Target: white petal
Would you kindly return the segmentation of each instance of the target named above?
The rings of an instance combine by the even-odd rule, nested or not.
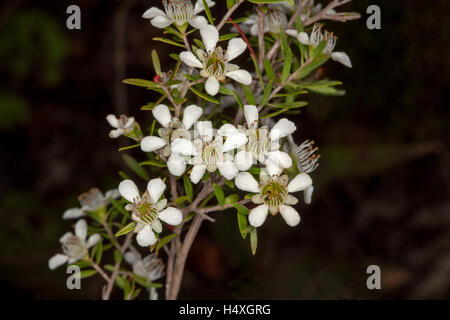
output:
[[[192,53],[188,51],[182,51],[179,56],[182,61],[187,65],[191,67],[202,68],[203,66],[203,65],[199,59]]]
[[[286,169],[291,167],[293,162],[292,161],[291,157],[286,152],[278,151],[273,151],[268,153],[268,159],[276,165],[281,168],[282,168]]]
[[[237,128],[233,125],[228,123],[223,125],[219,128],[218,132],[218,136],[219,135],[227,137],[228,136],[236,133],[239,132]]]
[[[311,204],[312,200],[312,196],[314,189],[314,187],[312,186],[308,186],[304,191],[304,202],[307,204]]]
[[[252,77],[250,73],[248,71],[240,69],[240,70],[231,71],[226,73],[226,76],[236,81],[245,85],[250,85],[252,82]]]
[[[69,238],[73,236],[73,233],[71,232],[66,232],[59,240],[62,244]]]
[[[111,126],[115,128],[119,128],[119,122],[116,116],[112,114],[109,114],[106,118],[108,122]]]
[[[235,186],[241,190],[256,193],[260,192],[259,191],[259,185],[255,178],[249,173],[247,172],[240,172],[242,173],[238,173],[235,179]]]
[[[167,144],[165,140],[159,137],[153,136],[147,136],[142,139],[141,144],[141,150],[145,152],[152,152],[162,148],[163,147]]]
[[[298,34],[297,30],[291,29],[287,29],[289,30],[285,30],[285,33],[288,35],[296,38],[298,35]]]
[[[219,163],[217,167],[222,176],[226,178],[224,179],[230,180],[234,178],[236,178],[235,177],[239,171],[234,162],[221,162],[223,163]]]
[[[255,227],[259,227],[265,222],[268,212],[269,207],[267,205],[263,204],[256,207],[250,211],[248,219],[250,224]]]
[[[165,17],[166,16],[165,12],[160,9],[156,7],[153,7],[144,12],[144,13],[142,16],[143,18],[148,19],[152,19],[156,17],[157,16],[161,16]]]
[[[312,185],[312,180],[310,176],[308,174],[304,173],[300,173],[292,180],[290,182],[287,187],[288,192],[292,193],[304,190],[310,186]]]
[[[147,247],[153,245],[157,240],[156,236],[152,230],[150,225],[146,225],[145,227],[138,232],[136,239],[138,244],[143,247]]]
[[[333,52],[331,55],[332,60],[336,61],[340,63],[349,68],[352,68],[352,65],[349,57],[346,53],[342,52]]]
[[[220,84],[218,80],[215,77],[211,76],[207,79],[207,80],[205,84],[205,88],[208,94],[212,96],[215,96],[218,92],[220,88]]]
[[[85,214],[84,211],[80,208],[71,208],[67,210],[63,213],[63,219],[76,219],[86,215]]]
[[[135,183],[131,180],[123,180],[119,185],[119,191],[121,196],[130,202],[134,202],[135,199],[140,199],[139,192],[137,187]]]
[[[300,220],[300,216],[298,212],[293,207],[285,205],[281,205],[279,208],[279,211],[281,215],[285,221],[289,226],[293,227],[299,224]]]
[[[118,189],[110,189],[112,190],[108,190],[105,194],[105,199],[116,199],[120,197],[120,193]]]
[[[152,113],[154,117],[162,126],[167,127],[170,123],[172,119],[172,117],[169,109],[166,105],[162,104],[161,104],[157,106],[152,110]]]
[[[89,248],[96,244],[100,241],[101,238],[100,234],[92,234],[88,239],[86,244],[88,248]]]
[[[85,220],[83,219],[81,219],[76,223],[75,228],[75,235],[83,242],[85,241],[87,233],[87,224]]]
[[[190,176],[192,183],[197,184],[201,179],[205,173],[207,165],[195,165],[192,170]]]
[[[259,113],[257,107],[253,105],[245,105],[244,108],[244,113],[246,121],[248,125],[249,126],[255,123],[256,122],[257,124],[259,117]]]
[[[167,18],[166,16],[157,16],[151,20],[151,23],[154,27],[162,29],[167,27],[172,24],[172,21]]]
[[[49,259],[48,264],[48,265],[51,270],[53,270],[67,262],[69,259],[69,257],[63,254],[57,254],[55,255]]]
[[[278,165],[273,162],[269,160],[268,159],[265,163],[266,168],[269,175],[271,176],[278,175],[278,176],[282,174],[283,169],[278,166]]]
[[[217,30],[214,26],[210,25],[207,25],[207,26],[201,29],[200,32],[202,39],[203,42],[207,51],[213,51],[216,47],[217,43],[219,39],[219,34]]]
[[[166,188],[166,186],[162,179],[158,178],[149,181],[147,187],[148,193],[149,191],[150,198],[153,204],[157,203],[164,192]]]
[[[229,41],[227,50],[228,62],[232,60],[240,55],[246,50],[247,46],[245,42],[244,42],[242,38],[234,38]]]
[[[160,221],[161,220],[156,219],[152,224],[152,226],[151,224],[153,230],[157,233],[161,233],[162,231],[162,225]]]
[[[202,0],[197,0],[194,7],[194,14],[196,14],[204,10],[205,9]],[[208,7],[211,7],[215,5],[215,2],[211,0],[206,0]]]
[[[235,155],[235,163],[237,167],[240,171],[246,171],[250,169],[253,164],[253,156],[251,153],[244,150],[240,151]]]
[[[222,147],[222,152],[227,152],[239,147],[242,146],[247,143],[248,139],[246,135],[242,132],[237,132],[237,133],[230,135],[227,137],[225,142]]]
[[[129,117],[127,120],[127,121],[124,126],[125,129],[131,128],[135,123],[135,121],[134,117]]]
[[[137,252],[133,251],[129,251],[125,253],[124,256],[125,261],[131,265],[132,265],[136,262],[141,259],[141,257]]]
[[[168,224],[173,226],[178,225],[183,221],[183,216],[180,210],[176,208],[170,207],[164,210],[158,214],[158,218],[164,222]]]
[[[195,105],[189,105],[184,109],[183,118],[183,124],[188,131],[192,126],[201,116],[203,112],[203,109]]]
[[[179,138],[174,140],[171,144],[172,153],[173,152],[186,156],[189,156],[194,154],[194,146],[192,142],[189,140]]]
[[[186,168],[186,164],[185,159],[174,152],[172,152],[172,153],[168,160],[167,165],[169,170],[172,175],[176,176],[180,176],[185,172]]]
[[[190,25],[197,29],[201,29],[205,27],[208,23],[208,22],[205,17],[201,16],[196,16],[192,17],[190,21],[189,20]]]
[[[198,121],[196,124],[196,129],[202,138],[202,139],[204,142],[208,142],[212,140],[213,136],[213,130],[211,121]]]
[[[291,134],[297,129],[295,125],[292,121],[290,121],[285,118],[281,119],[275,124],[270,133],[270,140],[275,141],[284,137],[290,134]]]
[[[310,45],[309,37],[307,33],[303,32],[300,32],[300,33],[297,38],[299,42],[305,45]]]

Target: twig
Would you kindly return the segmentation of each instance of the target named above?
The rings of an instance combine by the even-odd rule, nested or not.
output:
[[[196,212],[200,214],[204,214],[212,212],[216,212],[221,211],[234,207],[234,204],[232,203],[228,204],[226,204],[222,206],[220,205],[211,207],[201,208],[197,209]],[[247,203],[251,201],[250,199],[246,199],[239,202],[237,203],[242,205]]]
[[[231,16],[234,12],[244,1],[245,0],[239,0],[233,7],[228,10],[228,11],[222,19],[220,23],[216,27],[219,32],[222,27],[223,27],[226,22]]]
[[[104,278],[106,282],[110,282],[110,278],[108,276],[101,267],[90,258],[88,260],[92,265],[95,270]]]

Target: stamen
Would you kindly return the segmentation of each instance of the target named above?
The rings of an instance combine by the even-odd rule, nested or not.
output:
[[[319,149],[318,147],[314,147],[314,141],[306,140],[296,149],[294,153],[297,159],[297,163],[298,169],[302,172],[309,173],[315,170],[319,165],[318,160],[320,159],[320,155],[315,154]]]
[[[163,4],[165,9],[166,14],[170,20],[174,21],[177,25],[181,26],[190,20],[194,14],[194,9],[192,4],[190,0],[163,0]]]

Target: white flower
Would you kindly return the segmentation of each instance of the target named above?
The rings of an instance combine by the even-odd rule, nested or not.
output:
[[[71,208],[65,211],[63,215],[63,219],[75,219],[86,215],[85,211],[96,211],[104,207],[109,203],[111,199],[115,199],[121,196],[116,188],[108,191],[104,194],[97,188],[92,188],[87,192],[80,195],[78,199],[81,205],[81,208]]]
[[[245,135],[237,131],[227,134],[224,143],[224,137],[219,134],[214,137],[214,130],[210,121],[200,121],[196,123],[196,129],[199,137],[192,142],[186,139],[177,139],[172,144],[173,151],[185,156],[193,156],[193,158],[188,162],[194,166],[190,176],[191,181],[195,184],[199,182],[207,170],[213,172],[218,169],[221,175],[228,180],[233,179],[239,171],[233,161],[233,157],[226,153],[236,148],[243,145],[248,141]]]
[[[249,172],[242,172],[238,173],[235,179],[235,183],[236,187],[244,191],[256,193],[252,198],[252,202],[259,205],[250,211],[249,216],[249,221],[252,226],[256,227],[260,227],[266,219],[268,212],[275,216],[279,211],[285,222],[290,226],[296,226],[300,221],[300,217],[297,211],[291,205],[297,204],[298,200],[293,196],[288,194],[304,190],[312,185],[312,180],[308,174],[304,173],[300,173],[288,183],[288,179],[287,175],[280,176],[276,175],[269,175],[266,170],[261,170],[259,184],[256,180]]]
[[[72,232],[68,232],[62,236],[59,240],[62,246],[63,254],[57,254],[50,258],[48,264],[50,269],[53,270],[67,262],[70,264],[72,264],[81,259],[85,257],[88,253],[88,249],[97,243],[102,237],[98,234],[92,234],[86,241],[87,231],[87,224],[85,220],[81,219],[75,224],[75,236]]]
[[[285,28],[288,22],[286,15],[283,9],[274,5],[272,8],[268,10],[264,15],[264,27],[263,32],[265,33],[269,32],[273,34],[279,34],[281,29],[281,28]],[[240,24],[242,31],[253,36],[257,36],[259,32],[259,20],[257,15],[253,14],[248,17],[248,19]]]
[[[239,66],[228,63],[243,53],[246,49],[247,45],[241,38],[234,38],[229,41],[227,50],[225,52],[220,46],[216,48],[219,38],[219,34],[217,30],[214,26],[208,25],[200,30],[201,37],[206,49],[206,52],[198,48],[195,56],[192,52],[186,51],[180,53],[180,59],[186,64],[191,67],[195,67],[201,69],[200,76],[207,78],[205,86],[207,93],[213,96],[218,93],[220,86],[219,81],[223,81],[228,77],[242,84],[249,85],[252,83],[252,78],[249,72],[245,70],[241,70]]]
[[[130,248],[132,249],[124,254],[124,258],[132,267],[135,274],[146,279],[150,283],[154,282],[164,276],[164,269],[165,267],[163,262],[159,257],[158,259],[154,253],[148,255],[144,258],[138,253],[136,249]],[[158,294],[155,288],[149,288],[149,291],[151,300],[158,300]]]
[[[152,136],[147,136],[142,139],[141,144],[141,149],[145,152],[150,152],[155,151],[164,147],[163,154],[166,157],[170,155],[168,162],[168,168],[171,173],[176,176],[181,176],[184,172],[186,167],[184,160],[177,154],[172,152],[171,144],[177,139],[190,139],[191,135],[188,131],[201,116],[203,112],[203,109],[195,105],[189,105],[184,110],[183,119],[182,123],[177,117],[172,117],[168,107],[166,105],[160,104],[152,110],[153,115],[157,121],[161,124],[162,128],[157,131],[160,137]]]
[[[333,52],[336,44],[337,38],[332,33],[325,31],[325,34],[322,34],[322,24],[315,24],[312,32],[310,36],[307,33],[303,32],[298,33],[296,30],[286,30],[286,33],[291,36],[296,37],[299,42],[305,45],[309,45],[315,48],[324,40],[326,41],[326,45],[323,52],[330,55],[332,60],[336,61],[340,63],[349,68],[352,68],[351,60],[345,52]]]
[[[308,174],[314,171],[319,165],[318,160],[320,159],[320,155],[315,154],[319,149],[318,147],[314,147],[314,141],[305,140],[300,146],[296,145],[292,137],[293,136],[288,136],[288,142],[290,151],[292,152],[296,160],[297,166],[300,173],[304,172]],[[306,204],[310,204],[312,199],[312,195],[315,187],[311,186],[304,190],[304,201]]]
[[[109,124],[115,129],[110,131],[109,137],[114,138],[118,138],[119,136],[128,134],[132,132],[136,123],[134,117],[128,117],[122,114],[118,119],[114,114],[109,114],[106,118]]]
[[[202,16],[196,15],[204,10],[204,8],[202,0],[197,0],[194,6],[190,0],[163,0],[165,12],[156,7],[149,8],[143,15],[143,18],[150,19],[153,26],[163,29],[174,23],[178,27],[185,27],[188,23],[195,28],[200,29],[207,25],[207,20]],[[215,1],[206,0],[208,7],[211,7],[215,5]]]
[[[259,161],[267,166],[271,173],[277,173],[276,167],[283,169],[288,168],[292,166],[292,160],[288,154],[279,150],[279,145],[278,140],[291,134],[297,129],[294,123],[284,118],[279,120],[270,131],[266,126],[259,126],[259,115],[257,107],[253,105],[244,105],[244,113],[246,121],[245,126],[238,126],[239,131],[245,134],[248,139],[247,143],[240,148],[241,150],[235,155],[235,162],[240,171],[246,171],[252,166],[254,162]]]
[[[130,180],[124,180],[119,185],[119,191],[122,196],[131,203],[124,208],[132,212],[132,219],[137,222],[135,230],[137,234],[136,240],[140,246],[147,247],[156,243],[157,239],[153,231],[159,233],[163,230],[160,220],[170,225],[174,226],[179,224],[183,221],[183,216],[180,210],[172,207],[166,208],[167,204],[167,199],[159,200],[163,194],[166,187],[165,183],[160,178],[149,180],[147,189],[141,197],[135,183]]]

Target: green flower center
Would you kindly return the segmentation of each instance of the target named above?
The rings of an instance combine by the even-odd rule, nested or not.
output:
[[[158,211],[153,205],[149,203],[145,203],[140,206],[137,210],[138,215],[141,221],[148,224],[151,224],[156,221],[156,220],[158,216]]]
[[[279,183],[274,181],[270,182],[262,188],[261,195],[263,198],[264,203],[270,207],[277,207],[283,204],[284,204],[285,198],[287,197],[288,193],[285,187]]]

